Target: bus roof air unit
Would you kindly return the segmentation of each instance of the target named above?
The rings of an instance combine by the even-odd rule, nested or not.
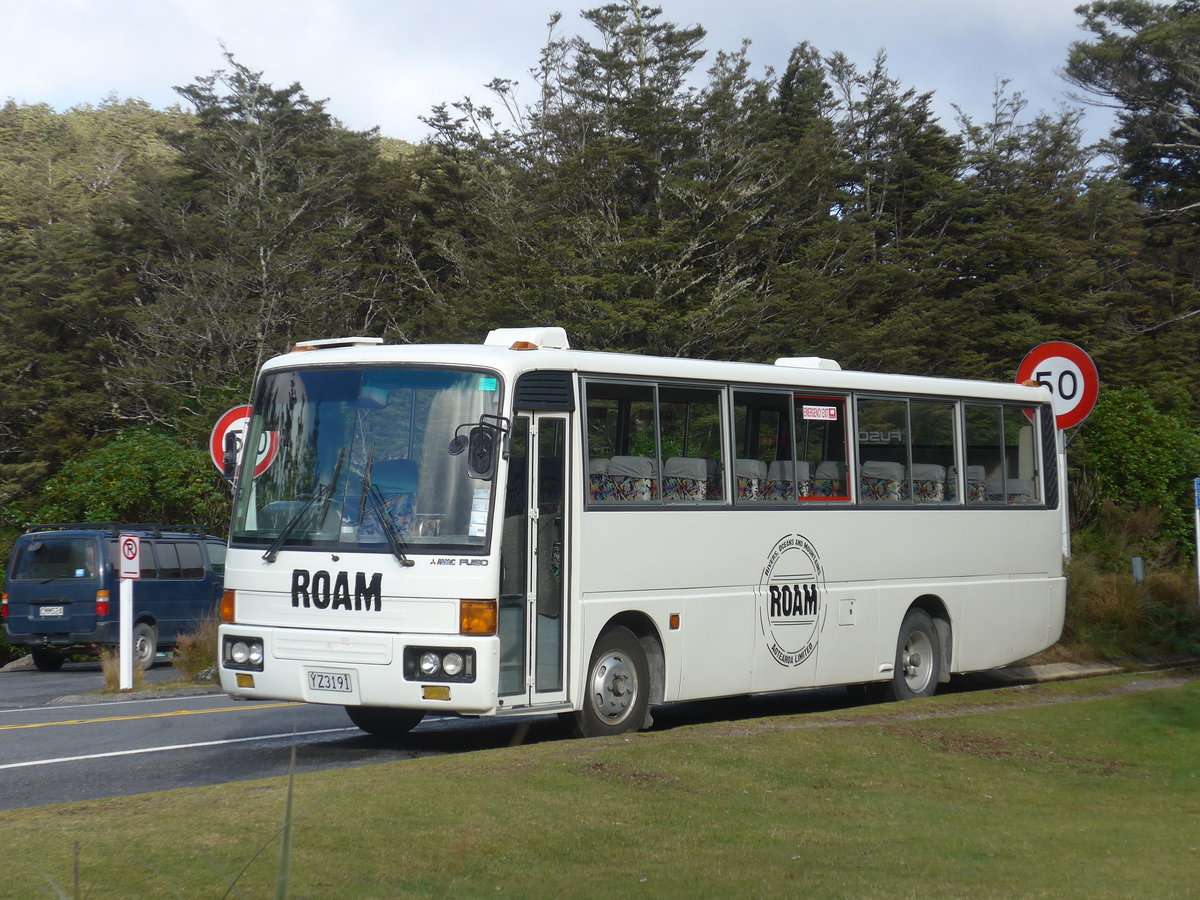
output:
[[[782,367],[789,367],[835,371],[841,371],[841,365],[835,360],[818,357],[786,357],[776,359],[774,365]]]
[[[569,342],[565,330],[560,327],[534,327],[530,328],[500,328],[491,330],[484,342],[484,346],[501,346],[519,350],[546,349],[570,349]]]

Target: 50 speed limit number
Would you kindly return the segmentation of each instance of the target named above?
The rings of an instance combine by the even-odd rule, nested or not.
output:
[[[1027,355],[1018,370],[1017,383],[1035,382],[1049,388],[1058,429],[1063,430],[1079,424],[1089,415],[1095,404],[1099,389],[1099,376],[1095,365],[1088,354],[1075,344],[1058,341],[1042,344]]]

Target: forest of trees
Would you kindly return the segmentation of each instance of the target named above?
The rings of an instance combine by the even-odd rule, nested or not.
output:
[[[844,367],[1011,381],[1024,354],[1044,340],[1073,340],[1096,359],[1104,385],[1100,407],[1072,442],[1081,523],[1107,502],[1165,506],[1164,529],[1182,534],[1191,475],[1200,475],[1200,0],[1094,2],[1079,10],[1087,38],[1063,49],[1063,75],[1082,100],[1114,106],[1117,126],[1103,146],[1082,146],[1079,111],[1037,112],[1003,81],[986,120],[937,121],[928,94],[890,77],[883,53],[866,66],[800,42],[782,69],[755,76],[749,47],[706,53],[702,28],[671,25],[656,9],[628,0],[587,11],[588,34],[563,35],[555,20],[524,84],[498,76],[486,98],[438,104],[425,119],[430,136],[418,145],[346,129],[296,83],[280,89],[228,52],[220,69],[177,89],[182,104],[167,111],[117,96],[66,111],[9,101],[0,108],[0,382],[0,502],[11,526],[38,516],[174,517],[195,511],[161,506],[164,493],[150,485],[122,508],[95,488],[130,477],[105,447],[122,446],[125,460],[186,459],[215,495],[222,490],[202,448],[219,413],[246,398],[257,364],[300,339],[366,333],[394,341],[479,341],[492,326],[562,324],[576,347],[758,361],[797,355],[833,356]]]

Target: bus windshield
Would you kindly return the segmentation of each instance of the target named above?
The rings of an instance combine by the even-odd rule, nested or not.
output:
[[[403,550],[486,553],[493,482],[469,475],[466,456],[450,453],[451,441],[499,410],[500,377],[476,371],[403,367],[291,369],[264,374],[260,383],[238,479],[231,538],[234,545],[266,547],[269,562],[280,549],[309,548],[323,550],[393,552],[403,560]]]

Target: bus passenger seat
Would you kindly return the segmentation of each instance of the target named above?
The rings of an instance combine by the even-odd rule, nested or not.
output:
[[[986,483],[986,502],[993,503],[1024,504],[1033,502],[1032,487],[1031,481],[1027,479],[989,479]]]
[[[907,499],[905,466],[900,463],[880,461],[864,461],[861,466],[860,475],[860,498],[862,502],[900,502]]]
[[[756,501],[765,499],[762,495],[763,488],[767,475],[767,464],[759,459],[737,459],[735,463],[735,475],[737,487],[737,499],[741,501]]]
[[[965,470],[966,490],[967,501],[971,503],[987,502],[987,482],[985,466],[979,465],[968,465]],[[951,466],[949,470],[948,481],[948,499],[954,502],[957,498],[958,476],[956,467]]]
[[[683,457],[670,457],[664,461],[663,474],[663,500],[667,502],[694,501],[706,500],[707,466],[703,458]]]
[[[912,467],[913,493],[913,499],[919,503],[943,502],[946,498],[946,468],[942,465],[923,463],[914,463]]]
[[[609,464],[609,476],[613,486],[612,500],[650,501],[656,499],[656,477],[654,461],[648,457],[636,456],[614,456]]]
[[[769,464],[767,476],[764,488],[765,500],[785,501],[808,495],[810,490],[809,464],[806,460],[795,463],[791,460],[775,460]]]
[[[609,473],[610,460],[602,457],[588,459],[589,496],[590,500],[602,502],[612,499],[613,487]]]
[[[813,496],[828,498],[847,498],[847,491],[845,478],[846,464],[839,461],[832,461],[826,460],[818,464],[813,481],[812,492]]]

